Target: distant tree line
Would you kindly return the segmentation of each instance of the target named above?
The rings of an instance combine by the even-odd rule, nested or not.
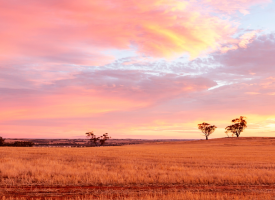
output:
[[[91,132],[87,132],[86,134],[90,141],[92,145],[97,146],[103,146],[107,140],[111,138],[111,137],[108,136],[108,133],[106,133],[101,136],[96,136],[92,130]],[[4,146],[19,147],[30,147],[34,146],[34,142],[18,141],[8,143],[6,143],[4,138],[0,137],[0,146]],[[65,145],[63,142],[62,145]],[[66,143],[69,144],[71,143]],[[45,145],[47,145],[46,143]]]
[[[4,138],[0,137],[0,146],[4,146],[19,147],[31,147],[35,144],[32,142],[20,141],[16,141],[12,143],[6,143]]]
[[[232,134],[233,137],[234,135],[238,137],[240,136],[241,132],[243,132],[246,127],[247,129],[247,124],[246,117],[242,116],[240,116],[240,118],[233,119],[232,122],[233,124],[226,127],[225,130],[226,130],[225,132],[229,138],[229,134]],[[211,125],[207,123],[203,122],[204,123],[198,124],[198,129],[200,129],[206,138],[207,141],[208,139],[208,137],[214,132],[217,127],[215,125]]]

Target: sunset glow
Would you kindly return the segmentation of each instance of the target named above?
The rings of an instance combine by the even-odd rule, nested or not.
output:
[[[247,116],[248,127],[240,136],[274,136],[275,130],[275,6],[274,0],[154,0],[148,1],[120,0],[116,1],[100,0],[62,0],[58,1],[48,0],[5,1],[0,0],[0,85],[0,136],[7,138],[84,138],[86,132],[91,131],[100,134],[108,132],[113,138],[178,139],[203,138],[196,125],[205,122],[216,125],[217,129],[209,138],[226,137],[225,127],[231,124],[233,118]]]

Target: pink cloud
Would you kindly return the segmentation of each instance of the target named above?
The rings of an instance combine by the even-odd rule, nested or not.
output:
[[[221,47],[221,51],[222,53],[226,53],[228,51],[235,50],[239,48],[247,48],[247,44],[248,46],[256,37],[257,33],[262,32],[259,30],[253,30],[255,31],[251,31],[244,34],[234,40],[232,40],[226,45]]]
[[[87,1],[81,0],[76,2],[71,0],[55,2],[50,0],[48,1],[39,1],[30,0],[26,1],[9,1],[1,2],[0,18],[4,19],[0,26],[1,26],[0,36],[2,49],[0,53],[4,56],[8,58],[12,56],[28,58],[40,58],[44,61],[60,62],[90,65],[100,65],[102,60],[106,59],[110,61],[114,58],[104,55],[104,50],[109,49],[128,49],[134,45],[139,53],[159,57],[168,57],[185,53],[189,53],[192,57],[196,57],[202,52],[210,48],[215,49],[225,41],[231,40],[231,36],[236,32],[236,28],[230,21],[221,19],[210,12],[200,12],[204,9],[197,6],[197,4],[186,1],[172,0],[174,1],[160,1],[156,0],[149,2],[144,0],[137,3],[134,1],[117,1],[113,4],[106,0]],[[214,6],[221,5],[216,2],[210,1],[209,5]],[[229,4],[233,6],[239,2],[235,1]],[[250,5],[249,2],[244,2],[246,6]]]
[[[239,47],[243,48],[247,48],[247,45],[252,42],[255,38],[256,37],[256,33],[260,32],[258,31],[251,31],[253,32],[249,32],[245,34],[240,37],[241,41],[239,43]]]
[[[215,85],[216,83],[206,78],[196,77],[182,77],[175,75],[154,76],[137,71],[130,71],[99,70],[101,71],[88,72],[76,74],[67,79],[59,80],[55,80],[50,84],[43,84],[27,89],[32,82],[25,82],[24,78],[15,80],[16,75],[10,76],[5,78],[12,78],[17,84],[21,84],[22,88],[14,89],[10,87],[0,89],[3,97],[1,104],[3,110],[2,115],[2,119],[13,118],[42,118],[84,115],[89,114],[94,114],[102,112],[108,112],[118,110],[130,109],[138,107],[146,107],[150,105],[165,101],[170,98],[174,98],[179,95],[187,95],[191,93],[204,90]],[[15,113],[8,117],[4,112]],[[20,102],[9,100],[20,98]],[[39,112],[44,113],[39,116]],[[14,112],[9,111],[14,110]]]
[[[221,55],[216,55],[215,60],[221,63],[224,67],[223,69],[227,72],[246,75],[250,74],[251,75],[269,75],[274,72],[274,67],[275,59],[273,55],[275,50],[275,37],[273,33],[268,35],[258,36],[253,42],[247,45],[247,48],[240,48],[234,51],[228,51],[227,54]]]
[[[172,74],[159,76],[146,74],[147,73],[136,71],[98,70],[76,74],[67,79],[59,80],[55,80],[50,84],[41,84],[30,89],[23,89],[33,82],[24,83],[24,76],[18,81],[15,76],[11,79],[24,87],[20,89],[4,88],[0,89],[1,94],[0,105],[2,111],[0,115],[0,120],[1,134],[6,137],[7,133],[11,137],[19,137],[15,130],[24,128],[23,129],[28,132],[28,137],[34,137],[33,134],[38,127],[43,127],[43,131],[39,132],[38,135],[46,135],[52,137],[56,137],[53,133],[58,133],[59,137],[66,135],[66,132],[79,135],[78,131],[88,130],[93,126],[97,131],[106,129],[107,125],[112,130],[126,130],[138,124],[147,124],[146,120],[152,121],[154,116],[149,116],[143,119],[140,118],[146,110],[150,111],[150,108],[167,101],[172,98],[176,98],[179,96],[184,96],[188,97],[191,93],[202,91],[215,85],[216,83],[206,78],[196,77],[185,77],[177,76]],[[128,114],[138,112],[129,118]]]

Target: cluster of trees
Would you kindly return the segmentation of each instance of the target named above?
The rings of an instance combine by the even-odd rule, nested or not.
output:
[[[86,134],[89,139],[90,139],[91,143],[92,143],[96,146],[100,146],[104,145],[107,140],[111,138],[111,137],[108,136],[108,133],[106,133],[101,136],[97,137],[92,130],[91,132],[87,132]]]
[[[6,143],[4,138],[0,137],[0,146],[6,146],[21,147],[31,147],[35,144],[32,142],[16,141],[13,143]]]
[[[225,132],[229,138],[229,134],[232,134],[233,137],[234,135],[238,137],[240,136],[241,132],[245,131],[244,130],[247,126],[247,121],[244,119],[247,119],[243,116],[240,116],[240,118],[233,119],[232,122],[233,124],[226,127],[225,130],[226,130]],[[202,124],[198,124],[198,129],[200,129],[206,138],[207,141],[209,136],[209,135],[213,133],[217,127],[215,125],[211,125],[207,123],[203,122]]]

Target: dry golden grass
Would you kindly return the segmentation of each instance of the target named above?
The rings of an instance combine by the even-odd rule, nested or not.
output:
[[[269,190],[274,191],[275,187],[275,138],[225,138],[203,141],[174,142],[112,147],[78,148],[20,148],[4,147],[0,148],[0,183],[2,187],[2,193],[5,194],[10,186],[35,186],[39,185],[48,186],[105,186],[107,191],[113,187],[127,187],[134,188],[147,187],[154,190],[159,189],[167,191],[179,186],[181,187],[178,192],[168,193],[165,195],[195,195],[193,199],[203,199],[197,195],[206,190],[208,190],[212,196],[211,190],[217,192],[217,186],[221,186],[218,192],[226,191],[227,186],[235,186],[227,192],[231,193],[239,188],[244,187],[247,194],[252,194],[256,191],[257,195],[267,195],[266,198],[273,198],[274,193],[266,194]],[[257,187],[265,185],[273,186],[268,189]],[[226,199],[219,193],[220,196],[215,199]],[[150,195],[147,199],[159,198]],[[183,190],[191,191],[191,193],[182,193]],[[206,193],[203,193],[206,199],[212,199],[207,197]],[[242,194],[235,194],[236,198]],[[212,186],[208,188],[206,186]]]
[[[143,195],[145,196],[136,196],[126,197],[122,195],[119,194],[114,197],[113,195],[101,195],[96,198],[94,196],[86,195],[74,197],[65,197],[61,199],[66,200],[90,200],[94,199],[103,200],[109,199],[126,200],[136,200],[140,199],[145,200],[214,200],[212,199],[219,200],[256,200],[254,199],[261,200],[270,200],[274,199],[271,195],[267,194],[259,195],[253,195],[239,194],[235,195],[229,194],[223,194],[217,193],[219,194],[207,193],[202,193],[182,192],[178,192],[180,193],[160,194],[152,194],[154,193]],[[56,197],[2,197],[0,200],[52,200],[56,199]]]

